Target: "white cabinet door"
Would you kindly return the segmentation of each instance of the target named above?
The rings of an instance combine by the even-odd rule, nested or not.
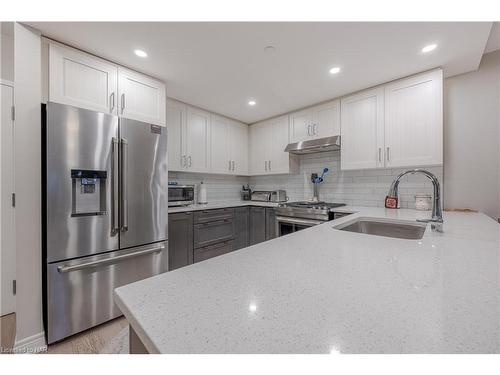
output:
[[[442,70],[436,70],[394,82],[385,86],[385,131],[386,165],[392,167],[431,165],[443,164],[443,128],[442,85],[443,79]]]
[[[309,109],[290,114],[289,117],[289,124],[290,142],[293,143],[306,140],[311,138],[312,134],[312,111]]]
[[[186,148],[184,156],[187,170],[193,172],[208,173],[210,170],[210,113],[193,107],[188,106],[186,113]]]
[[[283,151],[289,142],[289,135],[288,120],[286,116],[271,119],[268,123],[266,131],[267,135],[267,143],[269,159],[268,166],[268,173],[290,173],[290,153]]]
[[[186,123],[186,105],[168,99],[167,104],[167,128],[168,150],[168,169],[171,171],[180,171],[185,169],[185,160],[182,156],[184,155],[183,151],[185,148],[185,137],[184,135]]]
[[[118,71],[119,83],[118,81],[119,95],[119,115],[122,117],[154,124],[165,126],[166,110],[166,89],[164,83],[133,71],[119,67]]]
[[[250,141],[249,148],[249,158],[250,160],[249,171],[251,175],[259,175],[266,174],[267,172],[268,149],[267,148],[268,140],[270,136],[267,132],[268,130],[267,121],[258,123],[249,126],[249,137]]]
[[[347,97],[341,99],[341,169],[345,170],[354,169],[376,168],[384,166],[383,151],[384,146],[383,142],[384,122],[384,89],[381,88],[369,90]]]
[[[232,173],[232,166],[230,154],[230,122],[228,119],[215,115],[211,115],[211,130],[210,134],[211,142],[210,140],[211,150],[211,172],[214,173],[228,174]]]
[[[51,43],[49,46],[49,101],[75,106],[104,113],[117,114],[118,97],[117,96],[117,74],[118,70],[117,66],[98,58],[76,50]]]
[[[332,136],[340,135],[340,100],[334,100],[334,101],[315,107],[313,112],[312,135],[312,139],[322,138]]]
[[[248,153],[249,135],[249,126],[245,124],[233,121],[230,125],[230,159],[232,163],[232,173],[238,175],[248,175],[249,168],[248,165],[248,161],[249,157]]]

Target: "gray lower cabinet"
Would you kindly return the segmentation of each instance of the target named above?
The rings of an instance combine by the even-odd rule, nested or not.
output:
[[[228,253],[234,250],[233,245],[235,240],[230,240],[212,245],[202,247],[194,250],[194,261],[195,263]]]
[[[235,236],[234,245],[234,250],[242,249],[249,246],[249,207],[239,207],[234,209],[234,238]]]
[[[266,213],[266,240],[268,240],[272,239],[276,237],[276,217],[275,212],[273,208],[267,208],[265,209]]]
[[[250,223],[249,228],[250,236],[250,245],[253,245],[262,242],[266,240],[266,212],[264,207],[250,207]]]
[[[169,250],[169,270],[173,270],[193,263],[193,212],[185,212],[179,213],[169,214],[168,228]]]

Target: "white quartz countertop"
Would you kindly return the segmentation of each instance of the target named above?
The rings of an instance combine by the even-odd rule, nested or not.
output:
[[[206,210],[223,208],[238,207],[250,206],[269,207],[276,207],[280,203],[272,202],[248,201],[238,200],[240,201],[226,201],[210,202],[206,204],[194,204],[185,206],[171,207],[168,208],[168,213],[173,213],[195,211]]]
[[[395,210],[346,206],[343,211],[355,214],[122,287],[115,290],[115,300],[131,325],[150,352],[163,353],[500,353],[500,225],[484,214],[444,212],[444,233],[433,233],[428,224],[422,240],[405,240],[341,231],[331,227],[359,216],[409,220],[428,217],[431,213],[405,209]]]

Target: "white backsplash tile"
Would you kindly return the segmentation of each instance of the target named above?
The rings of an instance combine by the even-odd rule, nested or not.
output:
[[[292,175],[270,175],[249,177],[179,172],[169,172],[169,181],[176,181],[180,184],[191,184],[198,185],[202,180],[207,187],[207,199],[211,202],[240,200],[241,186],[249,183],[252,190],[269,190],[284,189],[291,201],[310,199],[313,193],[313,187],[310,178],[311,173],[321,173],[324,167],[330,168],[325,177],[325,182],[319,186],[319,196],[321,200],[332,202],[339,202],[351,205],[384,207],[384,200],[390,186],[396,175],[410,168],[376,169],[368,170],[340,171],[340,151],[327,152],[300,156],[300,169],[298,174]],[[423,193],[432,195],[432,183],[422,175],[407,175],[402,180],[399,187],[402,208],[414,208],[415,194]],[[443,167],[423,167],[437,176],[442,186],[443,176]]]
[[[325,177],[325,182],[319,186],[319,196],[321,200],[333,202],[342,202],[350,205],[373,206],[384,207],[384,199],[395,176],[408,168],[379,169],[347,171],[340,171],[340,151],[334,151],[323,153],[304,155],[300,156],[300,172],[296,175],[272,175],[249,177],[250,187],[256,190],[263,190],[286,189],[290,200],[302,200],[310,198],[313,193],[313,187],[310,178],[311,173],[321,173],[324,167],[330,168]],[[419,193],[432,194],[432,185],[428,179],[421,175],[408,175],[402,179],[399,190],[402,208],[414,208],[415,194]],[[443,176],[443,167],[425,167],[425,169],[436,175],[442,186]]]

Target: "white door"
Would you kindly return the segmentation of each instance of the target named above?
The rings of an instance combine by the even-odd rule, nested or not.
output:
[[[269,121],[269,125],[267,131],[268,134],[267,139],[267,146],[269,149],[269,158],[268,167],[269,173],[289,173],[290,169],[290,153],[283,151],[289,142],[289,135],[288,120],[286,116],[282,116]]]
[[[247,175],[249,168],[248,154],[249,134],[249,126],[245,124],[236,122],[233,121],[230,125],[230,147],[231,151],[230,154],[230,158],[232,161],[233,173],[237,175]]]
[[[267,168],[268,152],[267,148],[268,140],[270,137],[267,132],[268,130],[267,121],[259,123],[249,126],[249,133],[250,143],[249,154],[250,160],[249,171],[251,175],[261,175],[267,173]]]
[[[293,143],[306,140],[312,138],[312,114],[311,110],[304,110],[289,115],[290,137],[290,142]]]
[[[369,90],[347,97],[341,99],[341,170],[375,168],[384,166],[383,140],[384,128],[384,89],[381,88]]]
[[[186,150],[185,154],[187,170],[193,172],[208,173],[210,170],[210,115],[208,112],[188,106],[187,108],[186,135]]]
[[[164,83],[133,71],[118,67],[118,74],[119,110],[119,115],[122,117],[154,124],[165,126],[166,114],[166,89]]]
[[[15,311],[15,297],[13,293],[13,281],[16,277],[15,272],[16,267],[14,210],[12,206],[12,194],[14,190],[13,165],[13,156],[14,132],[11,111],[13,104],[13,89],[11,86],[0,84],[1,92],[1,107],[0,158],[1,172],[0,195],[0,237],[1,289],[1,310],[0,315],[8,314]]]
[[[385,86],[385,141],[387,166],[394,167],[432,165],[439,165],[443,163],[443,141],[442,70],[437,70],[394,82]]]
[[[167,128],[168,150],[168,167],[169,171],[180,171],[184,169],[185,165],[184,166],[185,159],[182,158],[184,147],[185,149],[183,132],[184,132],[186,120],[186,106],[181,103],[169,100],[167,103]]]
[[[210,142],[211,148],[211,173],[232,174],[232,164],[230,158],[230,120],[216,115],[211,115],[211,122]]]
[[[327,137],[332,136],[340,135],[340,100],[334,100],[334,101],[318,106],[314,108],[313,116],[313,120],[312,131],[314,139]]]
[[[117,77],[118,67],[106,61],[76,50],[51,43],[49,47],[49,101],[75,106],[105,113],[117,114],[118,97],[117,96]]]

